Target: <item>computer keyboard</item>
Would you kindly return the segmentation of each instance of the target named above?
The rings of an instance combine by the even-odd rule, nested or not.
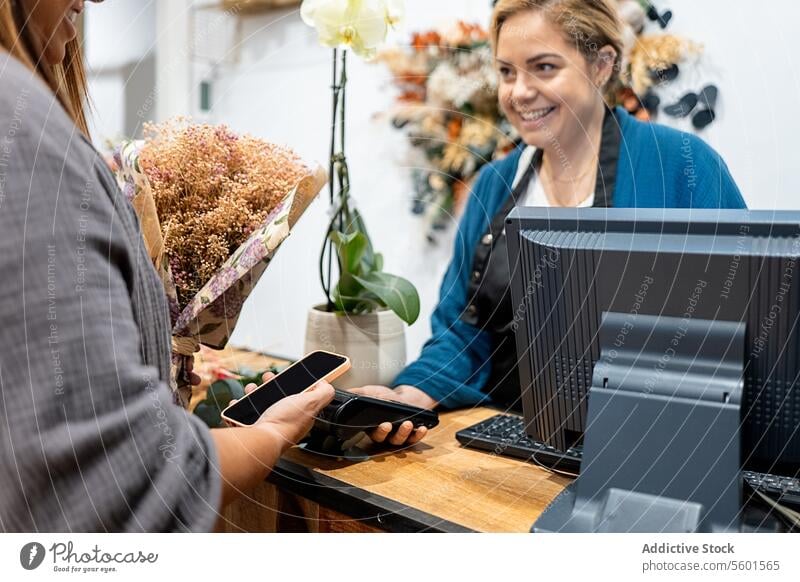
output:
[[[760,492],[769,497],[774,501],[792,509],[796,511],[800,511],[800,479],[790,477],[747,471],[742,471],[744,482],[754,490]]]
[[[523,418],[517,415],[499,414],[456,433],[457,440],[466,447],[488,451],[498,455],[511,457],[533,462],[555,470],[578,474],[582,455],[582,447],[571,448],[565,453],[527,436]],[[796,511],[800,511],[800,479],[750,471],[743,471],[742,476],[746,484],[754,490],[762,493],[777,502]]]
[[[455,433],[457,440],[466,447],[487,451],[503,456],[507,456],[533,462],[555,470],[577,474],[580,465],[581,455],[581,447],[571,448],[565,453],[527,436],[525,430],[523,418],[516,415],[500,414]]]

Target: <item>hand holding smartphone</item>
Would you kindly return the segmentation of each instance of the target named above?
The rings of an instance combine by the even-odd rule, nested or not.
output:
[[[347,357],[324,351],[315,351],[293,364],[269,381],[263,384],[246,396],[228,407],[222,413],[222,418],[230,424],[238,426],[251,426],[257,423],[263,413],[283,398],[303,392],[321,381],[331,382],[344,373],[350,368],[350,362]]]
[[[294,404],[287,404],[288,408],[278,410],[282,406],[276,406],[273,410],[277,424],[295,427],[290,430],[279,431],[287,441],[294,443],[301,439],[313,421],[318,435],[331,435],[343,442],[363,431],[369,431],[388,421],[396,431],[405,421],[411,421],[415,429],[420,427],[433,428],[439,423],[438,416],[435,412],[392,401],[366,397],[358,394],[337,390],[326,397],[325,403],[320,403],[324,408],[305,412]],[[285,398],[302,393],[322,381],[331,382],[346,372],[351,366],[348,357],[324,351],[314,351],[222,411],[222,418],[230,424],[238,426],[252,426],[258,423],[264,413]]]

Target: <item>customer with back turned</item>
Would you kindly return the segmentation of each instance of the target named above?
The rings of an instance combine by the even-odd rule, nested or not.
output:
[[[425,344],[419,358],[400,373],[393,388],[369,385],[355,391],[428,408],[453,408],[488,403],[520,409],[520,391],[513,326],[513,308],[509,291],[510,275],[503,221],[514,206],[587,207],[744,208],[744,201],[722,158],[698,137],[658,125],[640,122],[618,107],[610,109],[603,96],[617,82],[624,35],[614,2],[607,0],[499,0],[494,8],[491,32],[499,86],[499,104],[525,142],[505,159],[486,165],[477,179],[457,233],[453,257],[442,282],[440,300],[432,316],[432,336]],[[389,427],[385,426],[373,435],[378,441],[387,436]]]
[[[0,289],[0,432],[2,436],[0,483],[0,531],[209,531],[219,524],[222,505],[261,482],[284,450],[305,436],[319,410],[333,398],[333,387],[323,382],[304,394],[288,397],[269,409],[254,427],[209,430],[200,420],[172,403],[168,382],[171,348],[167,308],[163,289],[144,247],[136,217],[101,157],[88,141],[84,111],[85,83],[74,22],[84,7],[83,0],[0,0],[0,271],[4,276]]]

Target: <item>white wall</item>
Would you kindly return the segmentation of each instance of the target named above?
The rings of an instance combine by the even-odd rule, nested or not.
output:
[[[105,140],[117,141],[133,130],[129,112],[139,107],[131,99],[139,100],[137,95],[150,92],[154,89],[152,75],[141,75],[147,69],[155,44],[155,0],[115,0],[108,5],[95,6],[86,2],[85,22],[86,57],[89,79],[89,87],[93,108],[90,124],[93,138],[99,147],[105,150]]]
[[[655,3],[670,7],[675,14],[670,30],[701,42],[706,48],[699,68],[678,83],[671,93],[676,96],[688,88],[698,91],[708,79],[720,87],[719,119],[701,134],[725,159],[749,206],[753,208],[800,208],[800,116],[797,111],[800,100],[800,53],[796,45],[796,28],[800,12],[800,4],[789,0],[771,0],[762,4],[744,0],[672,0]],[[689,129],[688,121],[677,126]]]
[[[751,208],[800,208],[800,132],[798,66],[800,62],[794,36],[800,6],[790,0],[773,0],[758,6],[747,0],[669,0],[675,16],[669,30],[703,42],[706,48],[701,70],[685,75],[662,96],[666,102],[688,89],[699,90],[705,81],[714,81],[720,88],[719,119],[701,135],[725,157]],[[158,98],[192,108],[198,100],[185,72],[189,66],[195,83],[202,77],[213,78],[214,109],[210,119],[267,139],[292,146],[306,158],[326,163],[329,120],[330,52],[316,45],[313,31],[303,25],[296,10],[243,18],[238,36],[243,42],[230,54],[217,54],[218,60],[229,62],[217,67],[193,61],[175,39],[186,33],[186,0],[157,0],[159,49],[167,55],[160,64]],[[390,128],[385,118],[375,118],[393,102],[388,76],[382,67],[350,60],[348,152],[353,178],[353,191],[378,249],[385,253],[387,270],[410,278],[419,288],[423,304],[421,320],[408,330],[409,359],[414,357],[429,333],[428,319],[449,254],[449,242],[435,249],[425,243],[422,223],[409,213],[411,191],[406,164],[407,144],[401,133]],[[323,298],[317,280],[317,258],[327,216],[324,198],[313,204],[247,303],[232,342],[293,357],[302,353],[306,309]],[[488,21],[490,0],[407,0],[409,32],[455,19]],[[89,28],[89,40],[108,53],[122,52],[117,35],[96,36]],[[103,119],[116,119],[111,87],[97,87],[107,95],[97,107]],[[97,12],[112,12],[132,1],[116,0],[106,6],[90,7]],[[228,28],[220,25],[217,32],[227,35],[222,47],[235,45]],[[135,22],[134,13],[125,12],[124,21]]]

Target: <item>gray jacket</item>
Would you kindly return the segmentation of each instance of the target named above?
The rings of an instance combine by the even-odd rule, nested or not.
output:
[[[209,531],[214,527],[221,491],[218,463],[209,431],[201,421],[173,404],[168,384],[170,341],[166,303],[162,287],[144,249],[136,217],[99,154],[76,128],[47,87],[30,71],[0,49],[0,531]]]

